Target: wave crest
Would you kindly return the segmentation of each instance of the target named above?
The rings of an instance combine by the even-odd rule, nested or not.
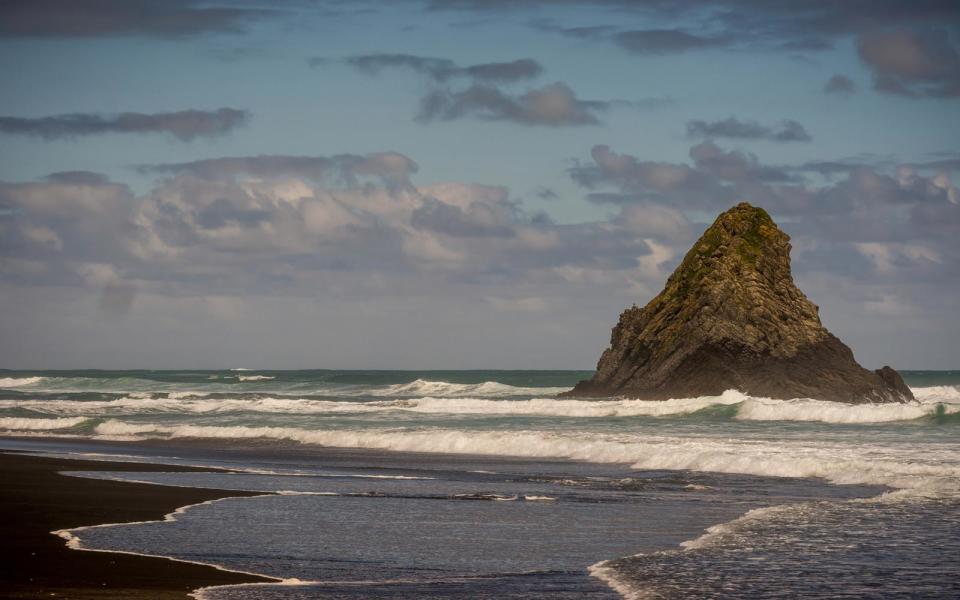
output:
[[[935,400],[902,404],[867,404],[855,405],[807,399],[783,400],[750,397],[732,389],[720,395],[653,401],[630,399],[603,399],[591,400],[540,398],[523,399],[466,397],[426,397],[362,401],[263,396],[251,394],[234,397],[212,397],[203,392],[132,393],[118,399],[85,401],[63,400],[0,400],[0,409],[25,409],[51,415],[115,416],[153,413],[186,414],[249,413],[311,415],[399,412],[437,415],[504,416],[528,416],[576,418],[682,417],[700,414],[708,417],[749,421],[800,421],[845,424],[864,424],[906,421],[960,413],[960,403],[948,403]]]
[[[390,385],[378,390],[374,390],[370,393],[375,396],[432,397],[448,398],[469,396],[480,397],[494,397],[559,394],[570,389],[566,387],[519,387],[492,381],[473,384],[468,384],[418,379],[409,383]]]
[[[71,428],[76,426],[88,420],[86,417],[72,417],[48,419],[9,417],[0,418],[0,429],[15,431],[22,431],[53,430]]]
[[[34,385],[44,380],[44,377],[35,376],[31,377],[10,377],[0,378],[0,388],[10,388]]]
[[[861,424],[908,421],[936,415],[942,411],[945,415],[960,412],[960,405],[943,405],[938,402],[898,404],[864,404],[854,405],[810,399],[782,400],[760,399],[752,398],[743,402],[737,409],[736,418],[740,420],[765,421],[798,421],[843,424]]]

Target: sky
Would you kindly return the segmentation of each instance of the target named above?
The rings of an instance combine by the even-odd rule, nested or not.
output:
[[[202,2],[191,0],[6,0],[0,11],[0,368],[120,368],[592,369],[622,309],[655,296],[689,247],[717,215],[741,200],[765,208],[792,238],[793,277],[819,308],[823,322],[868,368],[960,369],[960,5],[954,1],[642,0],[307,0]]]

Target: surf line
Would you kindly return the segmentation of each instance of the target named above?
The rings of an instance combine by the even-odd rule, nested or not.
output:
[[[214,563],[180,558],[159,554],[144,553],[126,550],[115,550],[84,547],[78,533],[87,530],[111,528],[121,526],[176,522],[179,516],[196,507],[213,504],[227,500],[250,498],[270,497],[289,494],[266,493],[253,496],[229,496],[183,506],[177,508],[172,512],[165,514],[161,519],[100,524],[55,530],[50,533],[64,539],[67,547],[73,550],[95,552],[122,554],[164,559],[177,562],[200,565],[213,568],[220,571],[268,579],[274,583],[288,585],[297,585],[314,582],[304,582],[298,579],[286,579],[261,573],[230,568]],[[127,480],[132,483],[151,483]]]

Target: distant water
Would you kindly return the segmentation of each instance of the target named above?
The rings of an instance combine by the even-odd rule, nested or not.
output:
[[[213,598],[496,597],[609,597],[612,589],[627,597],[960,597],[960,371],[903,371],[918,401],[901,405],[848,405],[805,399],[780,401],[727,392],[719,396],[653,401],[634,399],[559,400],[553,397],[590,373],[567,371],[0,371],[0,435],[36,438],[24,447],[89,451],[96,440],[118,443],[140,460],[217,464],[244,470],[235,474],[122,474],[141,481],[285,493],[246,499],[234,499],[189,509],[174,522],[75,531],[83,546],[176,556],[301,582],[297,585],[217,589],[205,593]],[[323,448],[355,449],[360,455],[332,454]],[[245,523],[227,535],[222,523]]]

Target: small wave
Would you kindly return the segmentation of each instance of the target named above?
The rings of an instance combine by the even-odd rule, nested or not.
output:
[[[70,400],[0,400],[0,409],[25,409],[46,414],[65,415],[111,416],[164,413],[173,414],[209,414],[238,412],[257,413],[309,415],[313,414],[366,413],[395,409],[392,402],[387,403],[375,402],[371,403],[266,397],[246,398],[208,398],[206,393],[194,392],[172,392],[156,394],[147,393],[132,394],[113,400],[74,401]]]
[[[746,524],[752,522],[766,520],[774,516],[778,513],[796,510],[795,505],[776,505],[778,506],[763,507],[751,510],[735,520],[711,526],[700,537],[682,542],[680,546],[687,550],[701,549],[709,546],[718,539]]]
[[[43,377],[35,376],[33,377],[12,377],[0,378],[0,388],[10,388],[34,385],[41,382],[46,378]]]
[[[721,395],[656,401],[623,399],[611,400],[583,400],[544,398],[536,398],[528,400],[495,400],[471,398],[449,399],[429,397],[411,400],[404,410],[426,413],[513,415],[533,415],[575,417],[601,417],[661,416],[694,413],[713,406],[738,404],[749,398],[738,391],[729,390]]]
[[[238,376],[239,381],[243,382],[250,381],[255,381],[272,380],[276,378],[274,376],[258,375],[251,375],[247,376],[243,375]]]
[[[589,567],[588,571],[590,575],[600,580],[626,600],[640,600],[641,596],[641,591],[631,586],[615,569],[610,566],[611,561],[602,561]]]
[[[745,421],[800,421],[845,424],[863,424],[907,421],[932,417],[940,420],[960,413],[960,403],[929,401],[900,404],[866,404],[856,405],[807,399],[783,400],[750,397],[732,389],[720,395],[655,401],[623,399],[587,400],[544,398],[521,399],[450,398],[429,397],[373,401],[327,400],[249,395],[211,398],[208,392],[187,391],[175,392],[135,392],[114,400],[0,400],[0,408],[23,409],[54,415],[114,416],[158,413],[181,414],[252,413],[310,415],[341,414],[366,414],[382,412],[402,412],[437,415],[526,416],[585,418],[675,417],[695,416],[714,419],[735,419]]]
[[[736,419],[741,420],[766,421],[799,421],[833,423],[837,424],[878,423],[914,420],[939,414],[951,414],[960,412],[960,405],[945,405],[937,403],[877,404],[862,404],[854,405],[809,399],[779,400],[752,398],[744,401],[737,409]]]
[[[419,396],[448,398],[468,396],[481,397],[492,397],[557,394],[570,389],[566,387],[518,387],[491,381],[473,384],[466,384],[418,379],[410,383],[390,385],[384,388],[371,391],[371,395],[378,396],[394,396],[415,397]]]
[[[179,392],[173,391],[175,392],[168,392],[167,395],[168,398],[174,400],[193,398],[204,398],[210,395],[210,392],[189,391],[185,391]],[[151,397],[148,394],[147,397]]]
[[[0,408],[22,408],[50,414],[125,415],[156,412],[190,414],[241,412],[308,415],[315,414],[358,414],[395,411],[425,414],[576,417],[583,418],[599,418],[678,415],[698,412],[714,406],[734,406],[748,399],[740,392],[730,391],[720,396],[660,401],[626,400],[562,400],[551,398],[537,398],[526,400],[496,400],[480,398],[444,398],[430,397],[366,402],[267,397],[209,398],[209,394],[202,392],[134,393],[114,400],[95,401],[47,400],[0,400]]]
[[[11,431],[22,431],[51,430],[64,429],[74,427],[86,421],[87,417],[73,417],[48,419],[5,417],[0,419],[0,429]]]
[[[682,552],[705,549],[730,534],[750,523],[774,518],[777,513],[793,510],[798,506],[794,504],[758,508],[749,511],[740,517],[731,521],[711,526],[700,537],[682,542],[679,550],[669,550],[649,555],[640,554],[624,558],[602,561],[590,566],[588,570],[590,575],[600,580],[627,600],[645,600],[662,597],[657,590],[641,586],[617,568],[623,561],[646,556],[667,555],[675,555]]]
[[[121,392],[125,393],[162,391],[177,384],[167,384],[153,380],[133,377],[59,376],[37,376],[35,377],[26,377],[0,378],[0,387],[10,387],[33,386],[30,392]]]
[[[910,388],[917,400],[924,403],[935,402],[960,403],[960,386],[933,386],[927,387]]]

